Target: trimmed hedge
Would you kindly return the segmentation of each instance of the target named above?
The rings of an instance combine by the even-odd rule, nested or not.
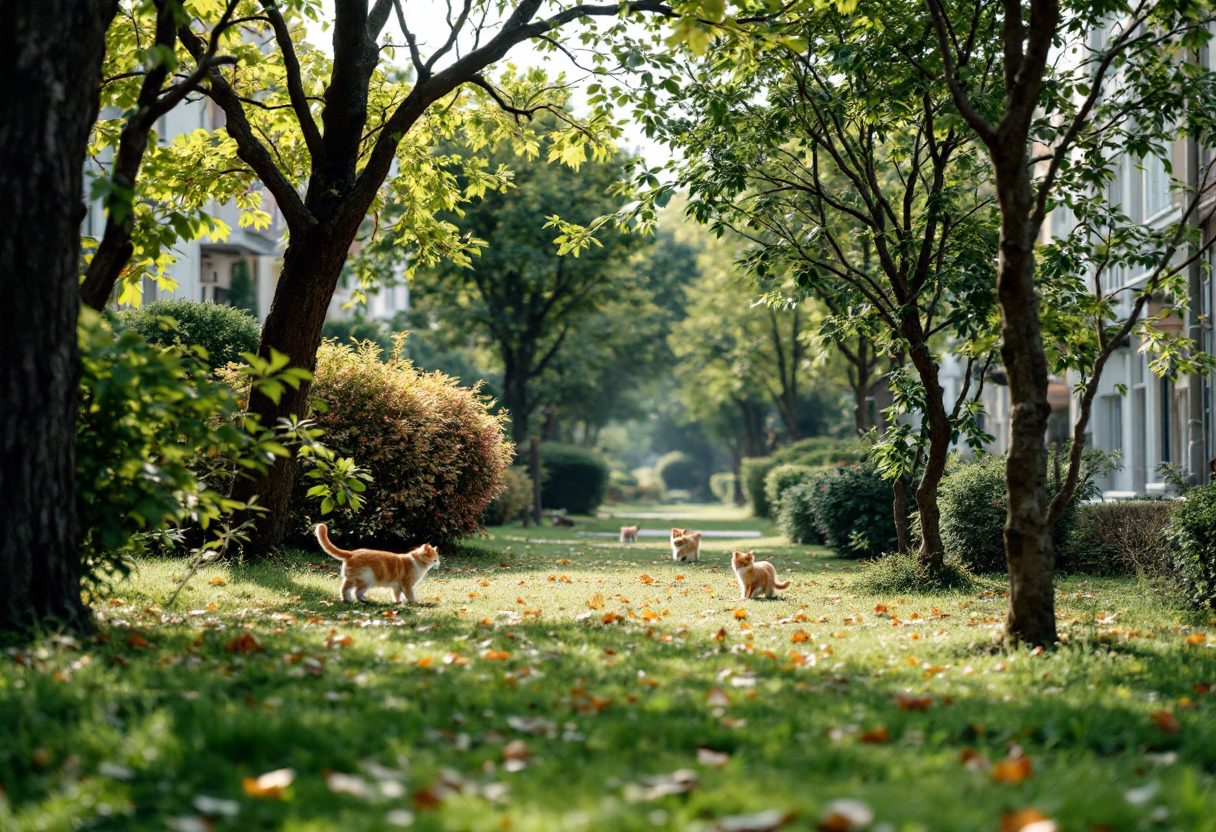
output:
[[[655,473],[662,483],[665,491],[683,490],[702,495],[708,488],[709,475],[703,464],[688,454],[681,451],[672,451],[662,456],[655,465]]]
[[[124,310],[118,313],[120,326],[136,331],[152,344],[162,346],[180,344],[202,347],[207,353],[207,362],[213,368],[223,367],[230,362],[241,362],[241,352],[257,353],[260,337],[260,326],[255,316],[249,311],[210,302],[200,303],[187,300],[159,300],[136,309]],[[173,318],[177,323],[178,329],[166,328],[160,320],[163,316]]]
[[[859,464],[846,468],[839,468],[835,474],[813,480],[806,489],[817,527],[839,557],[865,559],[874,558],[896,550],[898,542],[893,515],[893,495],[891,483],[882,479],[872,464]]]
[[[730,505],[734,505],[735,493],[735,476],[733,472],[719,472],[711,475],[709,484],[711,492],[715,498],[724,503]]]
[[[483,519],[484,526],[498,526],[503,525],[524,515],[532,506],[534,483],[523,466],[511,466],[504,471],[502,492],[492,499],[486,509]]]
[[[488,503],[504,489],[504,475],[514,452],[505,434],[503,418],[489,413],[477,388],[460,387],[454,379],[439,373],[420,373],[410,362],[397,359],[381,362],[379,349],[371,342],[355,347],[326,341],[319,349],[312,394],[326,403],[327,411],[312,414],[331,448],[352,456],[372,473],[375,481],[366,493],[366,505],[357,514],[342,506],[326,519],[346,536],[344,545],[358,541],[400,550],[428,542],[438,546],[478,532]],[[305,534],[320,518],[299,498],[293,504],[293,528]],[[296,494],[303,494],[312,483],[299,475]]]
[[[604,501],[610,471],[606,461],[597,453],[578,446],[556,443],[541,443],[541,461],[544,474],[542,482],[542,505],[545,510],[562,509],[575,514],[590,514]]]
[[[771,457],[760,457],[742,459],[740,476],[743,482],[744,495],[751,505],[753,515],[760,518],[769,518],[771,508],[767,500],[765,489],[765,479],[767,475],[777,464]]]
[[[1216,605],[1216,484],[1190,489],[1174,510],[1168,539],[1177,549],[1176,569],[1180,587],[1189,603],[1195,607],[1211,609]]]
[[[1006,513],[1005,456],[983,456],[957,467],[943,479],[939,487],[940,530],[946,553],[959,558],[974,573],[1008,573],[1003,534]],[[1055,544],[1057,552],[1065,551],[1064,541],[1068,538],[1075,523],[1080,505],[1089,483],[1086,477],[1078,484],[1072,500],[1066,508],[1056,529]],[[1053,478],[1048,477],[1048,501],[1055,494]]]
[[[823,471],[808,466],[796,464],[782,464],[771,469],[765,477],[765,498],[770,510],[775,517],[779,517],[783,507],[782,498],[784,493],[789,489],[809,481]]]
[[[785,490],[783,494],[778,514],[778,525],[783,534],[793,543],[801,545],[821,545],[825,543],[825,538],[816,521],[814,506],[820,483],[830,475],[820,474],[813,478]]]
[[[1075,522],[1057,551],[1057,570],[1064,572],[1073,572],[1097,575],[1135,575],[1164,576],[1170,574],[1174,567],[1176,551],[1167,539],[1174,502],[1162,500],[1133,500],[1082,505]]]

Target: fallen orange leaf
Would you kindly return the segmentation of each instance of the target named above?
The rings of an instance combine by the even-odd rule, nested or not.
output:
[[[1000,832],[1018,832],[1032,825],[1052,821],[1048,817],[1038,810],[1032,808],[1028,808],[1012,812],[1004,813],[1001,818],[1000,825]],[[1035,826],[1036,832],[1040,827]]]
[[[224,648],[226,652],[233,653],[247,654],[251,652],[262,650],[263,648],[252,633],[245,631],[229,641]]]
[[[224,578],[218,577],[214,577],[209,583],[214,586],[221,586],[227,584]]]
[[[1182,727],[1176,717],[1172,712],[1163,710],[1152,714],[1151,717],[1159,729],[1164,733],[1172,734],[1179,733]]]
[[[733,614],[735,619],[746,619],[748,615],[747,611],[743,609],[736,609]]]
[[[885,613],[889,611],[889,608],[886,604],[880,603],[876,605],[874,610],[875,614],[880,614]]]
[[[713,641],[720,642],[724,641],[726,637],[727,633],[725,627],[722,627],[711,637]]]
[[[129,647],[138,648],[148,648],[152,646],[143,636],[137,633],[135,633],[128,636],[125,642]]]
[[[934,701],[933,696],[929,694],[919,695],[911,694],[899,691],[892,694],[892,699],[900,711],[921,711],[926,710],[933,705]]]
[[[448,652],[443,659],[443,663],[447,665],[463,665],[467,664],[468,659],[454,652]]]
[[[1023,757],[1016,760],[1007,760],[999,762],[992,767],[992,779],[996,782],[1016,785],[1021,783],[1033,774],[1033,769],[1029,758]]]
[[[621,616],[614,612],[610,611],[603,614],[602,620],[604,624],[612,624],[622,619]]]
[[[482,657],[489,660],[504,660],[509,659],[510,655],[507,651],[499,651],[489,650],[484,653]]]
[[[249,796],[273,799],[281,798],[283,790],[290,786],[294,779],[295,773],[290,767],[265,773],[258,777],[245,777],[242,781],[243,789]]]
[[[797,630],[791,636],[791,642],[796,643],[800,643],[812,641],[812,639],[809,633],[802,630]]]
[[[597,593],[586,603],[590,610],[598,610],[603,608],[604,602],[604,597],[601,593]]]
[[[1206,640],[1206,634],[1202,633],[1196,633],[1185,637],[1184,643],[1189,646],[1203,644]]]
[[[884,744],[890,742],[890,736],[889,731],[885,725],[878,728],[866,731],[861,734],[859,738],[860,742],[870,744]]]

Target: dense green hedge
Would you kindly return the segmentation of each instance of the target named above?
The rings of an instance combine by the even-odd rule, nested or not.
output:
[[[151,344],[166,346],[180,343],[189,346],[198,346],[206,350],[208,363],[214,368],[241,361],[240,354],[244,352],[257,353],[260,336],[260,327],[256,317],[248,311],[209,302],[199,303],[187,300],[163,300],[155,301],[137,309],[125,310],[118,313],[120,326],[139,333]],[[177,323],[177,328],[167,327],[160,319],[164,317],[172,318]]]
[[[1005,457],[986,455],[957,466],[940,482],[938,503],[941,514],[941,534],[946,553],[959,558],[971,571],[979,573],[1007,573],[1003,534],[1006,512]],[[1087,480],[1079,484],[1057,527],[1055,541],[1057,553],[1063,551],[1063,543],[1070,534],[1089,484]],[[1055,494],[1054,481],[1049,476],[1048,501]]]
[[[609,475],[608,465],[600,454],[578,446],[556,443],[541,443],[541,458],[544,475],[542,482],[542,505],[545,510],[562,509],[577,514],[590,514],[604,501]]]
[[[1177,548],[1176,568],[1180,587],[1189,603],[1197,607],[1211,609],[1216,605],[1216,484],[1190,489],[1174,510],[1169,537],[1171,544]]]
[[[874,558],[897,550],[898,542],[893,513],[893,494],[891,484],[882,478],[872,464],[858,464],[840,469],[834,474],[815,479],[810,484],[809,492],[816,525],[839,557]]]
[[[505,470],[503,480],[503,491],[491,500],[486,509],[483,519],[484,526],[499,526],[521,517],[529,510],[532,504],[534,487],[533,481],[523,466],[513,466]]]
[[[1132,500],[1081,505],[1075,522],[1057,549],[1057,569],[1061,571],[1100,575],[1134,575],[1165,576],[1174,570],[1176,551],[1168,539],[1171,515],[1176,503],[1164,500]]]
[[[795,465],[818,470],[830,470],[837,466],[848,466],[862,462],[866,457],[866,447],[857,439],[842,439],[823,437],[814,437],[798,441],[775,451],[769,456],[744,459],[740,473],[745,497],[751,505],[753,514],[758,517],[771,517],[776,518],[781,506],[772,501],[766,490],[766,478],[773,469],[779,466]]]
[[[797,464],[782,464],[774,467],[767,473],[764,484],[765,492],[765,500],[774,519],[780,516],[783,506],[782,499],[785,492],[789,489],[809,481],[823,470]]]
[[[770,509],[765,490],[765,479],[767,475],[777,464],[771,457],[760,457],[758,458],[745,458],[741,464],[741,476],[744,494],[750,505],[754,516],[762,518],[770,517]]]
[[[395,549],[412,547],[425,542],[441,545],[478,532],[488,503],[504,489],[503,477],[514,453],[505,435],[503,418],[489,413],[478,389],[460,386],[453,378],[437,373],[421,373],[407,361],[382,361],[378,348],[368,342],[359,347],[324,342],[319,350],[312,394],[326,403],[326,411],[313,414],[332,447],[355,457],[375,478],[365,495],[367,505],[357,514],[342,506],[327,518],[332,528],[344,534],[342,545],[360,541]],[[293,500],[293,530],[306,533],[321,518],[305,504]],[[297,495],[313,484],[301,475],[297,482]]]

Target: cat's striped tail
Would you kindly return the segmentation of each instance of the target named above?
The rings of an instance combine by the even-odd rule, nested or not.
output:
[[[316,526],[315,531],[318,541],[324,551],[333,557],[345,561],[353,554],[352,553],[341,549],[332,544],[329,538],[327,524],[321,523]]]

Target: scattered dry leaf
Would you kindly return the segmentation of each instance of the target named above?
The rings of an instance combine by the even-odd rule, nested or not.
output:
[[[868,805],[861,801],[853,799],[839,799],[829,802],[824,809],[822,818],[815,828],[820,832],[852,832],[865,829],[873,823],[874,817],[873,811]]]
[[[242,783],[245,793],[253,797],[276,799],[281,798],[283,790],[290,786],[294,779],[295,773],[291,768],[283,768],[263,774],[256,778],[250,777],[243,778]]]
[[[860,742],[870,744],[884,744],[890,741],[889,729],[885,726],[880,726],[877,728],[863,732],[859,737]]]
[[[697,750],[697,762],[702,765],[714,767],[721,767],[726,765],[732,757],[729,753],[716,751],[707,747],[699,747]]]
[[[226,643],[224,648],[226,652],[243,654],[263,650],[262,646],[253,634],[248,631],[244,631]]]
[[[716,832],[773,832],[789,824],[796,816],[796,812],[786,812],[774,809],[745,815],[728,816],[718,819],[712,828]]]
[[[900,711],[921,711],[926,710],[934,704],[934,698],[931,694],[917,695],[898,691],[892,694],[892,699]]]
[[[1184,641],[1185,644],[1189,646],[1197,645],[1205,643],[1206,639],[1206,633],[1196,633],[1187,636]]]
[[[1055,821],[1049,818],[1041,812],[1031,807],[1013,812],[1009,812],[1002,815],[1000,823],[1000,832],[1057,832],[1058,826]]]
[[[1022,757],[1015,760],[1006,760],[996,763],[991,770],[992,779],[996,782],[1018,785],[1034,774],[1030,758]]]
[[[1152,714],[1151,717],[1158,729],[1164,733],[1171,734],[1175,734],[1181,731],[1181,725],[1173,712],[1163,710]]]

